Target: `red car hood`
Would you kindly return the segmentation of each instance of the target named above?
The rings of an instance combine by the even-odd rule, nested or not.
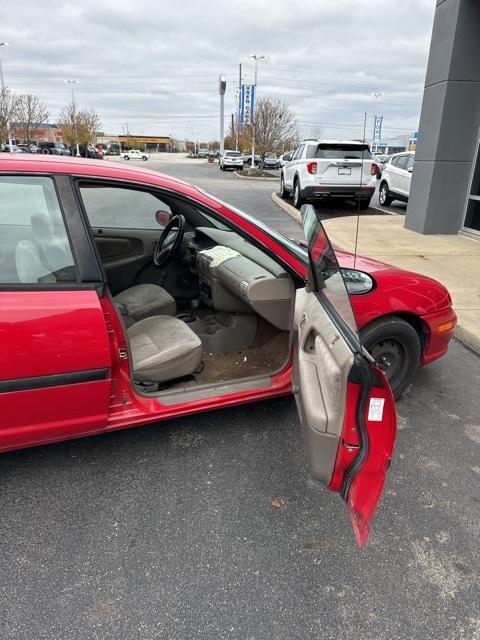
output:
[[[411,303],[419,313],[428,313],[441,310],[451,306],[452,302],[450,295],[445,286],[433,279],[420,274],[395,267],[374,259],[356,255],[356,261],[352,253],[334,249],[341,268],[354,268],[367,273],[372,276],[381,289],[392,301],[398,296],[399,300],[405,301],[406,297],[410,298]]]

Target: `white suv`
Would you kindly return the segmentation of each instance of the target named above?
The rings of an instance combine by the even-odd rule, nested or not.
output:
[[[243,169],[243,155],[238,151],[234,151],[226,150],[219,160],[220,170],[224,170],[228,168],[239,169]]]
[[[406,152],[393,155],[383,169],[379,192],[379,203],[384,206],[389,206],[393,200],[399,200],[404,202],[408,202],[415,155],[414,152]]]
[[[293,194],[294,206],[299,208],[303,202],[329,198],[359,200],[361,209],[367,209],[375,189],[378,166],[373,160],[368,144],[359,141],[345,140],[305,140],[296,149],[290,161],[282,167],[280,190],[282,198]]]
[[[148,160],[149,156],[149,154],[142,152],[139,150],[132,150],[124,152],[122,154],[125,160],[135,159],[139,159],[144,161]]]
[[[293,193],[293,205],[298,208],[307,200],[322,200],[327,198],[348,199],[353,198],[360,201],[360,209],[368,209],[375,189],[378,166],[372,157],[368,144],[354,140],[305,140],[297,148],[291,159],[282,169],[280,180],[280,193],[283,199]]]

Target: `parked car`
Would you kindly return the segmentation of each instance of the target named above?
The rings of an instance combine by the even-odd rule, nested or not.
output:
[[[150,155],[146,153],[139,150],[130,150],[128,151],[123,151],[121,155],[122,155],[125,160],[137,159],[145,161],[147,161]]]
[[[281,168],[280,159],[274,156],[266,156],[264,160],[263,165],[265,169],[272,169],[274,170],[279,169]]]
[[[3,335],[0,356],[0,452],[144,424],[198,412],[295,393],[302,422],[311,474],[346,501],[358,544],[364,544],[379,499],[395,441],[395,406],[387,377],[401,386],[417,367],[445,354],[456,319],[447,290],[434,280],[361,257],[338,253],[340,265],[313,207],[306,205],[302,210],[307,242],[297,243],[196,187],[159,173],[73,158],[5,154],[0,160],[0,329]],[[373,336],[380,354],[377,367],[361,344]]]
[[[383,154],[379,155],[374,155],[373,157],[379,168],[379,170],[377,174],[377,179],[380,179],[383,171],[383,169],[386,164],[387,163],[390,156],[388,155]]]
[[[293,151],[280,155],[280,157],[279,158],[281,167],[285,166],[286,163],[291,161],[292,157],[294,152]]]
[[[70,156],[71,152],[63,143],[57,142],[50,142],[42,141],[37,143],[37,152],[46,155],[55,155]]]
[[[243,165],[246,166],[251,166],[252,162],[252,155],[250,154],[248,155],[243,155]],[[258,167],[260,164],[261,160],[261,156],[256,154],[255,153],[254,166]]]
[[[197,154],[199,158],[207,158],[207,157],[209,154],[209,150],[206,148],[201,148],[199,149]]]
[[[388,206],[395,200],[399,200],[404,202],[408,202],[410,190],[411,180],[414,164],[415,152],[405,152],[392,155],[383,170],[379,191],[379,203],[384,206]]]
[[[225,170],[229,168],[234,169],[243,169],[243,158],[242,154],[238,151],[232,151],[228,150],[223,152],[225,153],[219,157],[219,166],[220,170]]]
[[[285,198],[293,194],[294,207],[300,208],[304,202],[331,199],[358,199],[361,209],[368,209],[375,188],[378,166],[373,160],[368,145],[361,142],[349,140],[306,140],[299,145],[291,159],[282,169],[280,187],[281,196]]]

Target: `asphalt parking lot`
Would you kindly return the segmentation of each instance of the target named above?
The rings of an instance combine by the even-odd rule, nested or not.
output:
[[[399,406],[399,429],[396,452],[369,543],[363,550],[356,550],[343,502],[308,478],[295,406],[290,398],[198,415],[150,426],[2,455],[0,459],[0,545],[0,639],[5,640],[147,640],[154,639],[317,640],[474,640],[480,638],[480,527],[480,358],[455,341],[446,357],[421,371]],[[149,166],[191,181],[267,222],[287,235],[302,236],[300,228],[271,201],[272,183],[241,180],[205,162],[151,159]]]

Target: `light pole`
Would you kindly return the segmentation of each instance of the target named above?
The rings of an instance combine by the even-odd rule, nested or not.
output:
[[[220,97],[220,156],[224,155],[224,97],[226,89],[226,77],[220,74],[219,79],[218,89]]]
[[[253,99],[252,122],[252,151],[251,168],[253,169],[255,165],[255,127],[254,123],[255,111],[255,104],[257,89],[257,69],[258,61],[267,58],[263,55],[259,56],[257,54],[253,54],[248,57],[255,59],[254,60],[254,90]]]
[[[74,85],[78,84],[77,80],[66,79],[65,82],[66,84],[70,85],[71,89],[72,98],[73,114],[73,119],[74,129],[76,144],[76,157],[80,157],[78,138],[77,124],[76,119],[76,107],[74,91]]]
[[[8,118],[6,122],[7,129],[9,141],[9,152],[13,154],[13,145],[10,128],[10,123]],[[3,92],[5,90],[5,86],[2,63],[0,58],[0,74],[1,86]],[[9,47],[9,43],[7,42],[0,42],[0,47],[3,46]]]

